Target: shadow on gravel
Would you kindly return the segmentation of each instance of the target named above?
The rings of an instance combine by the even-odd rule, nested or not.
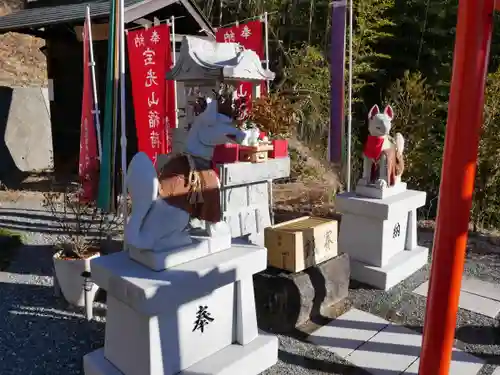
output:
[[[354,375],[368,375],[370,373],[363,370],[358,367],[349,364],[335,363],[327,360],[308,357],[287,352],[281,349],[279,349],[278,356],[279,360],[287,364],[297,366],[312,371],[318,371],[331,374]],[[394,374],[388,372],[383,375],[399,375],[401,372],[394,372]]]
[[[8,270],[10,272],[16,274],[20,274],[28,276],[51,277],[53,276],[53,264],[52,257],[56,250],[51,245],[24,245],[17,249],[15,261],[14,260]]]
[[[55,298],[53,294],[53,288],[48,286],[6,283],[0,283],[0,294],[2,302],[0,306],[0,375],[18,375],[27,374],[36,375],[57,374],[78,375],[82,374],[82,356],[102,346],[104,335],[104,324],[95,321],[87,322],[82,316],[69,312],[63,311],[65,303]]]
[[[41,210],[22,210],[0,209],[0,228],[11,230],[32,232],[56,235],[61,233],[61,225],[56,222],[56,218],[47,211]],[[69,217],[65,217],[63,220],[76,223],[77,219]],[[97,230],[95,233],[89,232],[89,235],[98,235]],[[90,223],[90,220],[85,222],[82,218],[81,222]]]

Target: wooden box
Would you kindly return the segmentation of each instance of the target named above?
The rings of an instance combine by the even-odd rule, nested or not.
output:
[[[270,266],[293,272],[298,272],[321,263],[338,255],[338,223],[336,220],[313,217],[304,217],[285,222],[265,229],[265,245],[268,250],[268,263]]]
[[[239,153],[239,160],[243,162],[248,162],[257,163],[264,162],[268,160],[268,155],[269,151],[273,150],[273,145],[260,145],[258,146],[240,146]]]

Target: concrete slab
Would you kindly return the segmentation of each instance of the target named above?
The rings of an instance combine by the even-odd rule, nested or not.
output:
[[[460,308],[490,317],[495,318],[500,311],[500,301],[499,301],[485,297],[462,290],[460,295],[459,306]],[[429,283],[427,281],[416,288],[413,292],[422,296],[427,297]],[[479,291],[480,283],[474,282],[471,284],[466,283],[468,290],[474,290]],[[484,292],[484,294],[493,294],[488,292]]]
[[[419,358],[421,349],[422,335],[417,332],[403,326],[392,324],[375,315],[355,309],[352,309],[329,324],[318,329],[309,337],[309,341],[337,354],[354,365],[363,369],[374,375],[418,375]],[[457,375],[476,375],[484,365],[484,361],[458,349],[453,349],[453,353],[450,374]]]
[[[500,285],[488,282],[483,281],[475,278],[468,277],[464,277],[461,290],[473,294],[478,295],[482,297],[488,298],[500,302]]]
[[[500,367],[497,367],[493,373],[492,375],[500,375]]]
[[[454,349],[453,351],[449,374],[454,375],[477,375],[485,363],[484,361],[467,353],[457,349]],[[402,373],[405,375],[418,375],[418,371],[420,362],[420,359],[416,360],[407,370]]]
[[[351,309],[346,313],[324,326],[318,329],[309,336],[308,341],[334,353],[343,358],[347,357],[363,344],[389,325],[389,322],[379,317],[357,309]]]
[[[399,374],[406,370],[419,357],[422,337],[419,333],[402,326],[390,324],[364,344],[348,356],[346,360],[357,366],[366,370],[373,374],[380,375]]]

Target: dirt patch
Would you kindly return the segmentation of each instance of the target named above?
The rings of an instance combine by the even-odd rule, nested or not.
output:
[[[274,208],[277,212],[282,214],[287,212],[302,215],[311,215],[325,217],[331,217],[335,216],[334,193],[333,189],[324,182],[304,181],[300,181],[284,184],[275,184],[273,190]]]
[[[0,85],[25,87],[28,86],[47,86],[47,76],[46,57],[39,49],[45,45],[45,40],[31,36],[17,33],[7,33],[0,36]],[[0,1],[0,16],[4,16],[21,9],[24,2],[16,0],[9,0],[7,1]]]

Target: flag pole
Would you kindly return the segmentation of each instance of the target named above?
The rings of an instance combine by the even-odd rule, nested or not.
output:
[[[126,83],[125,74],[125,49],[124,4],[124,0],[118,0],[119,8],[119,43],[120,81],[120,105],[121,113],[120,111],[121,129],[121,158],[122,180],[122,197],[121,201],[122,209],[122,216],[124,221],[124,225],[126,224],[128,212],[127,205],[127,188],[126,184],[127,162],[127,147],[126,124],[126,104],[125,87]]]
[[[171,27],[172,49],[172,67],[175,66],[176,60],[176,43],[175,22],[175,18],[176,17],[172,16],[170,21],[171,23]],[[174,89],[175,111],[175,128],[178,128],[178,110],[177,106],[178,100],[177,83],[178,82],[174,81]]]
[[[113,118],[112,127],[112,146],[111,183],[111,212],[117,213],[117,183],[116,179],[117,169],[116,163],[117,159],[118,127],[119,109],[119,82],[120,78],[119,74],[120,52],[120,21],[121,23],[120,14],[120,0],[115,0],[116,4],[115,9],[116,15],[114,40],[115,48],[114,46],[113,80],[113,95],[112,120]]]
[[[264,13],[265,33],[265,57],[266,69],[269,70],[269,32],[268,27],[269,29],[268,20],[268,12]],[[267,90],[267,94],[269,95],[270,87],[270,81],[266,79]]]
[[[351,147],[352,137],[352,102],[353,80],[353,12],[353,0],[349,0],[349,51],[348,74],[348,103],[347,126],[347,135],[346,140],[347,145],[346,166],[346,188],[347,192],[351,192],[351,153],[352,145]]]
[[[110,0],[110,10],[107,64],[106,79],[106,92],[104,113],[102,155],[99,183],[98,203],[98,207],[106,212],[110,212],[111,182],[112,147],[113,113],[113,106],[114,66],[114,53],[115,45],[114,41],[115,35],[116,11],[115,12],[116,0]]]
[[[90,8],[88,5],[86,8],[86,19],[88,27],[89,48],[91,69],[92,85],[94,108],[93,113],[95,120],[95,128],[97,137],[98,149],[98,156],[101,164],[102,158],[102,143],[101,136],[100,113],[98,103],[97,85],[96,81],[95,66],[93,47],[92,30],[90,12]]]

